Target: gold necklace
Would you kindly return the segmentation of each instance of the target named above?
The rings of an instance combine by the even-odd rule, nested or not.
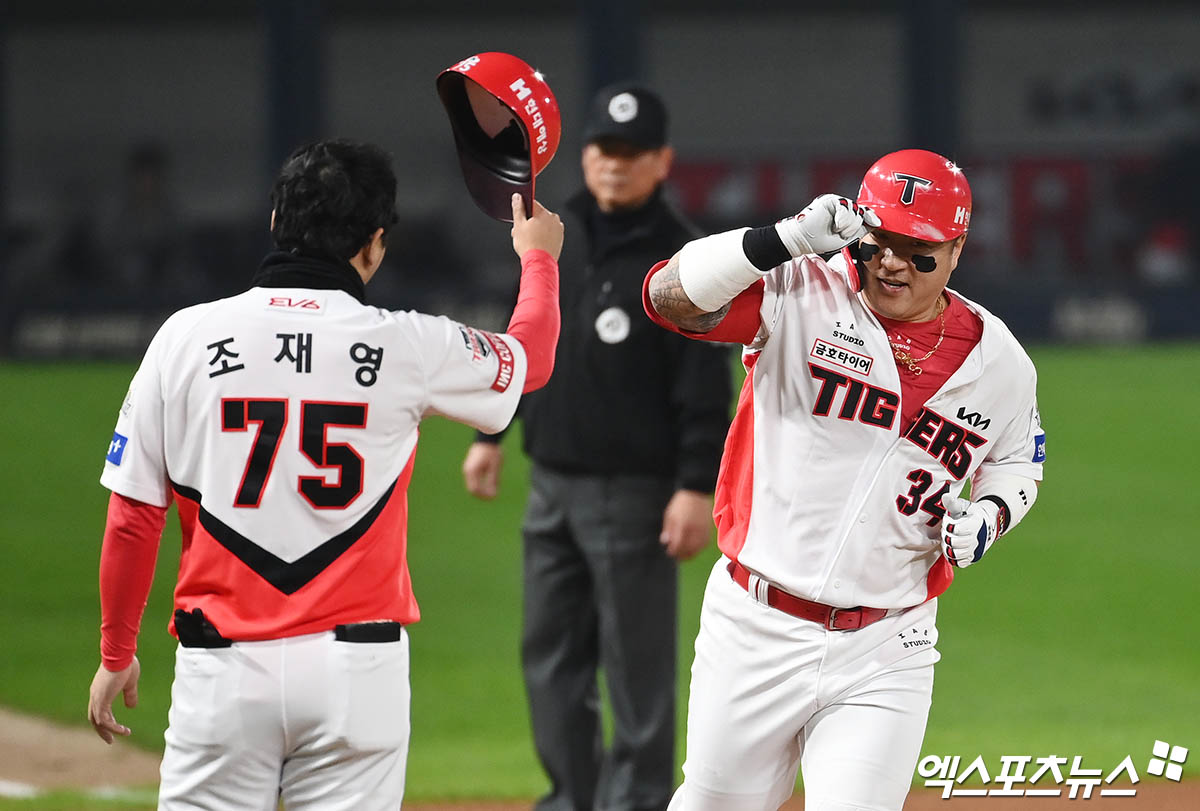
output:
[[[889,337],[889,342],[893,349],[896,360],[907,367],[908,371],[915,376],[922,375],[922,369],[918,364],[928,360],[937,350],[943,342],[945,333],[945,301],[940,295],[938,312],[939,318],[939,336],[933,348],[920,358],[913,358],[907,347],[894,341]]]

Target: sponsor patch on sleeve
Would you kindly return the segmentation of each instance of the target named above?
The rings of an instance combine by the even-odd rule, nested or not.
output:
[[[501,336],[488,332],[480,331],[480,335],[484,338],[496,355],[498,363],[496,376],[491,385],[491,389],[502,393],[506,391],[512,380],[514,368],[514,355]]]
[[[482,331],[460,325],[458,328],[464,344],[465,349],[471,353],[471,359],[473,363],[479,363],[489,357],[491,352],[485,344],[484,334]]]
[[[114,431],[106,456],[106,461],[118,466],[122,463],[123,454],[128,443],[128,438]]]
[[[1034,451],[1032,461],[1036,463],[1044,462],[1046,457],[1045,446],[1045,433],[1039,433],[1035,435],[1034,444]]]

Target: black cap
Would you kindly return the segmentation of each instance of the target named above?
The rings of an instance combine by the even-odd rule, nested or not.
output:
[[[633,83],[622,83],[609,86],[599,91],[593,99],[584,127],[584,141],[589,143],[606,138],[617,139],[644,149],[658,149],[667,142],[668,114],[662,99],[646,87]]]

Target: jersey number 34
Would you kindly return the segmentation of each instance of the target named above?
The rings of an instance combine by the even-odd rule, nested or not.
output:
[[[347,443],[329,442],[327,434],[329,426],[345,428],[366,428],[367,404],[304,400],[300,402],[301,437],[299,450],[317,467],[338,471],[335,482],[329,484],[323,476],[298,476],[297,490],[314,509],[345,509],[361,494],[363,481],[363,458]],[[279,446],[289,418],[289,402],[285,399],[248,399],[226,398],[221,401],[221,428],[223,432],[245,432],[252,423],[256,426],[255,436],[234,502],[234,507],[257,508],[272,472]]]

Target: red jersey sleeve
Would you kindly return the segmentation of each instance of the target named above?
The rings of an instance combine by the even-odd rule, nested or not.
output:
[[[114,493],[110,496],[100,560],[101,636],[101,655],[103,667],[110,671],[119,671],[130,665],[136,651],[136,639],[152,582],[161,535],[165,523],[167,507],[158,507]]]
[[[543,250],[528,250],[521,257],[522,270],[520,290],[506,333],[517,339],[525,349],[528,365],[523,394],[538,389],[548,381],[553,370],[561,322],[559,306],[559,286],[557,261]]]
[[[650,299],[649,286],[652,277],[666,265],[667,259],[654,265],[645,277],[642,294],[644,311],[653,322],[668,330],[692,339],[714,342],[748,344],[755,339],[761,324],[760,314],[765,284],[761,279],[737,295],[730,303],[730,310],[716,327],[705,333],[694,332],[682,329],[657,313]]]

